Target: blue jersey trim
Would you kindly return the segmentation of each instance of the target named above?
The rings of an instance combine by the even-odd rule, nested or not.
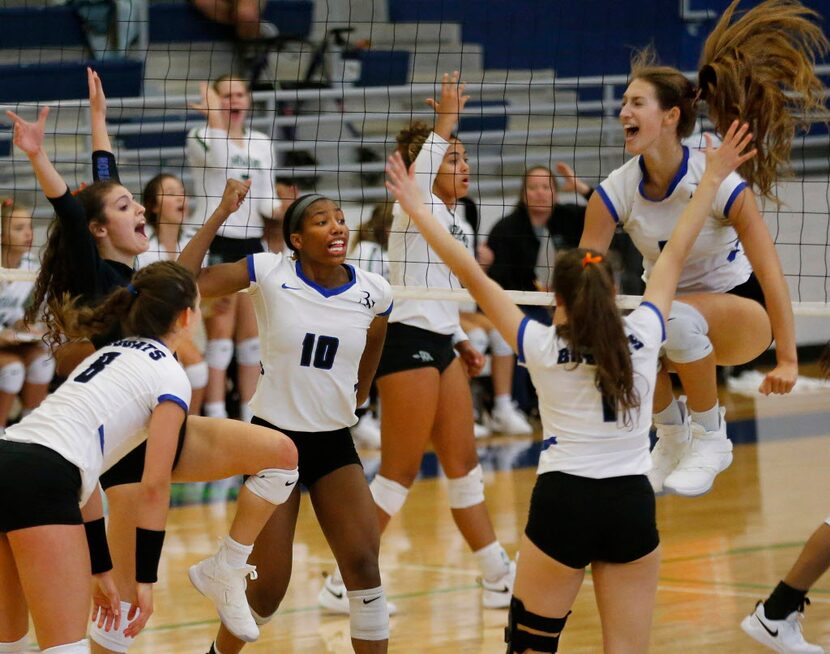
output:
[[[613,204],[610,198],[602,187],[601,185],[596,188],[596,192],[597,192],[611,214],[615,222],[619,223],[620,219],[616,209]]]
[[[525,353],[523,341],[524,336],[526,328],[531,319],[529,316],[525,316],[522,321],[518,330],[517,339],[518,361],[521,363],[525,363]]]
[[[99,440],[101,452],[103,455],[104,451],[105,438],[104,433],[104,428],[103,424],[98,426],[98,430]]]
[[[177,396],[170,394],[164,394],[158,397],[158,403],[161,404],[162,402],[169,401],[173,402],[182,408],[186,414],[188,411],[188,404],[183,400]]]
[[[381,313],[376,315],[383,316],[389,316],[392,311],[394,305],[394,301],[389,305],[388,309]]]
[[[639,157],[638,161],[642,174],[642,178],[638,187],[638,191],[643,198],[651,202],[661,202],[670,197],[680,182],[687,173],[688,169],[688,163],[690,152],[688,147],[683,146],[683,159],[680,168],[672,180],[665,194],[662,198],[656,199],[649,198],[644,191],[644,186],[647,173],[642,155]]]
[[[248,274],[250,283],[256,283],[256,274],[255,265],[254,261],[253,254],[248,254],[246,257]]]
[[[325,297],[330,297],[341,294],[351,288],[356,282],[356,275],[353,266],[349,264],[343,264],[349,275],[349,281],[345,284],[341,286],[333,288],[326,288],[319,285],[305,276],[303,272],[299,260],[297,260],[295,266],[296,274],[302,281]]]
[[[734,202],[743,190],[748,187],[746,181],[742,181],[733,191],[730,196],[725,205],[724,210],[724,216],[728,218],[732,206]]]
[[[650,308],[657,316],[660,322],[661,326],[661,342],[666,342],[666,328],[665,321],[662,314],[658,308],[652,303],[647,301],[643,301],[639,306],[644,306]]]

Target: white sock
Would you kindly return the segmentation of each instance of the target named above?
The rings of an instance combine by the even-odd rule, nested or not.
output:
[[[508,411],[512,410],[512,396],[509,394],[503,394],[494,396],[494,411]]]
[[[246,401],[240,404],[240,419],[244,422],[250,423],[253,417],[253,412]]]
[[[342,585],[344,584],[341,573],[337,565],[331,575],[331,580],[333,584],[338,585]]]
[[[244,545],[237,542],[229,536],[225,536],[223,543],[224,558],[230,567],[235,568],[242,568],[247,562],[249,556],[253,549],[253,545]]]
[[[719,404],[717,401],[714,406],[708,410],[703,412],[690,411],[690,414],[692,421],[703,427],[708,432],[713,432],[718,430],[720,426],[720,419]]]
[[[659,412],[655,412],[653,415],[653,420],[655,424],[666,425],[682,425],[684,421],[682,406],[673,396],[671,402],[666,408]]]
[[[21,639],[13,642],[0,642],[0,653],[5,654],[22,654],[27,650],[28,644],[28,636],[24,635]]]
[[[474,553],[476,557],[483,576],[486,581],[494,581],[504,576],[509,570],[510,564],[510,560],[506,552],[498,541],[494,542],[475,552]]]
[[[221,418],[227,418],[227,411],[224,401],[219,401],[217,402],[205,402],[203,405],[203,412],[206,417]]]

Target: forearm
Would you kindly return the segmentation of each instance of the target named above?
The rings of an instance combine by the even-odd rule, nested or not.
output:
[[[44,194],[50,199],[59,198],[66,193],[68,186],[56,169],[44,151],[41,148],[36,154],[28,156],[30,161],[38,182]]]
[[[136,525],[139,528],[154,531],[163,531],[165,527],[169,504],[170,490],[170,483],[153,483],[141,482],[140,487]]]
[[[416,173],[415,180],[424,198],[428,203],[432,193],[432,188],[440,166],[449,146],[448,139],[435,132],[425,142],[414,163]]]
[[[790,294],[777,255],[765,259],[764,264],[755,272],[763,291],[767,306],[767,310],[776,344],[776,356],[778,363],[797,363],[797,358],[794,319]]]
[[[202,263],[218,230],[227,218],[228,214],[220,205],[191,239],[179,256],[177,261],[195,275],[199,275]]]
[[[100,150],[109,152],[113,152],[112,144],[107,130],[106,117],[104,113],[97,111],[91,111],[90,120],[91,118],[92,144],[93,151]]]

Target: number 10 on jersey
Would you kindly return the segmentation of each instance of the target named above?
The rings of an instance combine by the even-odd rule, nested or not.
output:
[[[328,370],[332,368],[339,344],[339,338],[322,335],[318,336],[312,333],[307,333],[303,339],[300,365],[304,367],[313,367],[324,370]]]

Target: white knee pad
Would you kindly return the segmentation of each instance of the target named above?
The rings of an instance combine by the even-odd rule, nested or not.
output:
[[[29,642],[28,639],[28,635],[24,635],[21,639],[13,642],[0,642],[0,654],[22,654],[27,651]]]
[[[23,386],[25,378],[25,368],[22,362],[17,361],[8,364],[0,368],[0,391],[11,394],[15,394],[19,393]]]
[[[88,639],[84,639],[74,643],[61,645],[42,650],[42,654],[90,654],[90,649]]]
[[[34,384],[48,384],[52,379],[54,375],[56,364],[54,357],[49,352],[43,352],[33,359],[26,368],[25,378],[26,382]]]
[[[121,626],[119,630],[114,629],[107,631],[97,625],[97,621],[90,624],[89,631],[89,635],[92,640],[103,647],[112,651],[122,653],[126,653],[133,642],[135,638],[125,637],[124,632],[129,623],[127,617],[131,606],[130,602],[120,601],[121,613]]]
[[[489,340],[487,332],[482,327],[475,327],[466,332],[472,346],[479,352],[484,353],[487,349],[489,345]]]
[[[201,362],[185,367],[184,369],[193,389],[201,389],[207,386],[209,373],[209,368],[206,361],[201,361]]]
[[[218,370],[227,370],[233,355],[233,341],[230,339],[212,339],[207,341],[205,351],[205,361],[209,367]]]
[[[462,509],[472,507],[484,502],[485,498],[484,493],[484,487],[483,472],[480,464],[474,467],[468,474],[463,477],[448,480],[448,491],[450,508],[455,509]]]
[[[714,350],[708,335],[708,323],[702,314],[694,307],[679,301],[672,302],[669,318],[666,323],[666,341],[663,346],[669,361],[682,364],[694,362],[706,357]]]
[[[298,468],[290,470],[280,469],[264,469],[251,476],[245,481],[245,485],[252,493],[274,505],[279,505],[286,501],[295,488],[299,477]]]
[[[507,356],[513,354],[513,350],[501,334],[497,329],[494,329],[489,332],[490,340],[491,354],[494,356]]]
[[[236,357],[238,365],[243,365],[250,366],[259,364],[261,356],[260,342],[258,337],[242,340],[236,344]]]
[[[349,600],[350,614],[350,630],[352,639],[374,641],[385,640],[389,638],[389,620],[386,596],[382,587],[379,586],[371,589],[347,591],[347,596]]]
[[[263,626],[270,622],[274,618],[275,613],[267,616],[260,616],[254,609],[249,606],[249,609],[254,619],[255,623],[259,626]]]
[[[370,484],[370,488],[375,504],[391,517],[398,513],[405,502],[409,489],[398,483],[377,474]]]

